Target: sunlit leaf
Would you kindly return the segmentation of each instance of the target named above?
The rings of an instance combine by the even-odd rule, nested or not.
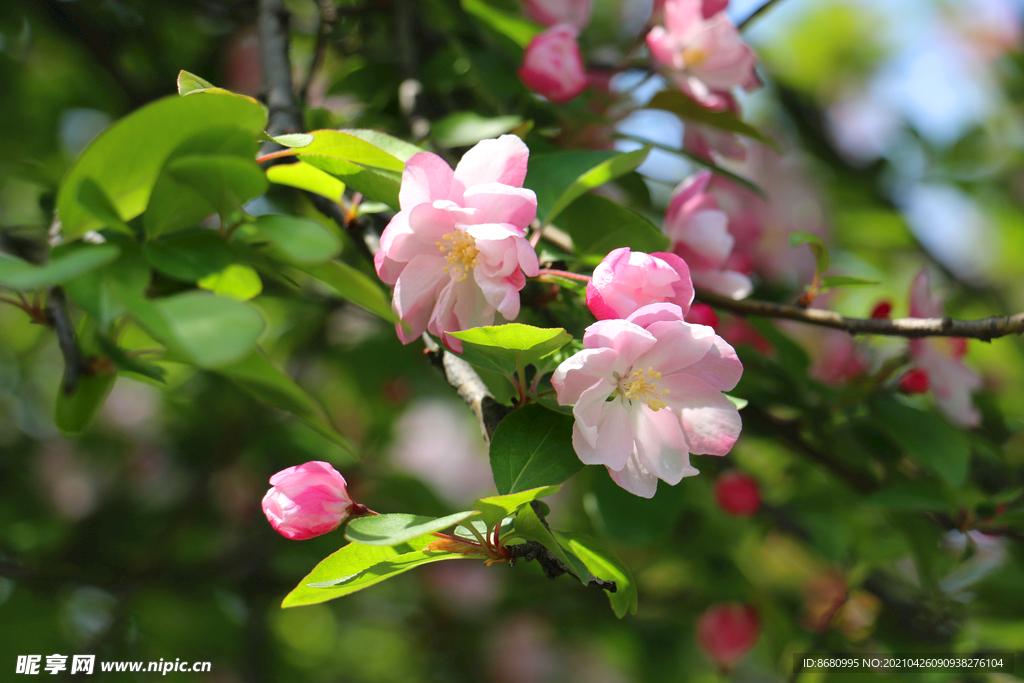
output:
[[[615,554],[595,539],[580,533],[555,532],[556,538],[560,543],[582,561],[593,576],[608,581],[614,581],[617,589],[614,593],[605,591],[618,618],[623,618],[628,613],[635,614],[638,607],[638,597],[636,584],[630,571]]]
[[[391,514],[369,515],[351,519],[346,528],[346,536],[350,541],[377,546],[395,546],[417,537],[446,529],[478,514],[474,509],[438,518],[407,514]]]
[[[490,527],[519,510],[532,501],[557,493],[560,489],[561,485],[551,485],[505,495],[493,496],[477,500],[474,505],[475,509],[481,512],[484,522]]]
[[[36,265],[15,257],[0,253],[0,285],[19,290],[33,290],[43,287],[59,285],[85,274],[104,267],[115,261],[121,253],[120,248],[112,244],[79,246],[56,253],[50,261],[42,265]]]
[[[490,462],[497,490],[502,494],[509,494],[548,485],[561,484],[584,467],[572,445],[572,432],[574,421],[573,416],[553,412],[539,405],[530,405],[514,411],[503,419],[493,435],[490,447]]]
[[[223,270],[200,279],[197,283],[200,288],[210,291],[217,295],[241,301],[247,301],[259,295],[262,291],[263,287],[261,279],[255,270],[248,266],[240,264],[232,264]]]

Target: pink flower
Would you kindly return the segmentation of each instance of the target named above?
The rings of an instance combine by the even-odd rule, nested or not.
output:
[[[517,316],[520,308],[519,291],[525,286],[525,277],[538,275],[538,256],[525,238],[525,229],[536,217],[537,204],[535,193],[521,187],[526,174],[529,150],[517,136],[504,135],[497,139],[481,141],[464,155],[454,172],[443,159],[427,151],[413,156],[406,163],[399,196],[401,211],[395,215],[381,236],[381,249],[375,256],[375,268],[383,281],[394,286],[393,308],[401,322],[395,326],[402,343],[411,343],[426,330],[442,338],[448,347],[461,352],[461,343],[443,333],[494,323],[496,312],[509,321]]]
[[[674,486],[684,477],[699,474],[689,463],[688,454],[726,455],[740,434],[741,420],[735,405],[720,392],[735,388],[743,369],[733,349],[709,327],[683,322],[681,309],[674,304],[661,303],[644,306],[625,319],[603,320],[588,327],[583,338],[584,349],[559,365],[551,379],[559,405],[574,405],[573,446],[584,464],[605,465],[614,481],[631,493],[648,498],[655,494],[658,478]]]
[[[675,72],[677,83],[684,92],[706,106],[722,108],[721,93],[738,86],[751,90],[761,85],[754,68],[757,60],[750,48],[743,43],[738,31],[726,15],[720,11],[707,15],[706,10],[720,9],[723,3],[704,0],[666,0],[664,7],[665,26],[656,26],[647,34],[647,43],[654,59]]]
[[[677,189],[667,209],[664,229],[673,242],[673,252],[684,260],[690,266],[690,273],[695,285],[735,299],[745,298],[752,290],[752,283],[745,274],[728,268],[728,262],[733,252],[735,241],[728,229],[729,218],[725,212],[719,209],[716,199],[706,191],[711,177],[711,171],[703,171],[681,184]]]
[[[708,161],[714,161],[716,156],[741,161],[745,160],[747,152],[746,146],[738,135],[720,130],[711,126],[688,120],[685,125],[683,139],[683,149],[690,153]],[[739,105],[735,97],[728,93],[721,94],[723,109],[729,111],[739,117]]]
[[[354,504],[348,493],[345,479],[328,462],[312,461],[277,472],[270,480],[272,487],[265,495],[262,502],[263,510],[273,528],[287,538],[294,540],[305,540],[335,530],[350,514]]]
[[[589,23],[593,7],[593,0],[524,0],[525,12],[527,17],[536,22],[548,27],[563,23],[570,24],[581,32]]]
[[[721,670],[729,669],[736,663],[755,645],[759,635],[759,621],[757,613],[751,606],[743,604],[716,604],[702,614],[697,623],[697,639],[702,649]]]
[[[666,302],[679,306],[684,314],[688,311],[694,295],[688,267],[684,261],[674,254],[633,252],[624,247],[611,251],[595,269],[586,291],[587,305],[597,319],[624,318],[647,304]]]
[[[976,427],[980,422],[980,415],[972,402],[972,393],[981,388],[982,382],[979,376],[962,363],[962,359],[966,351],[966,340],[929,337],[909,340],[910,353],[916,367],[927,374],[927,384],[935,398],[938,408],[951,420],[961,427]],[[910,315],[917,318],[943,318],[942,302],[932,296],[928,271],[923,268],[916,276],[912,284],[910,295]],[[919,377],[915,386],[920,386],[922,382]]]
[[[586,87],[588,82],[582,56],[577,42],[578,30],[570,24],[564,23],[555,26],[535,36],[525,50],[522,64],[517,72],[522,82],[531,90],[558,104],[567,102],[581,93]]]

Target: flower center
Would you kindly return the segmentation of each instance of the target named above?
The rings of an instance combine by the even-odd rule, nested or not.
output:
[[[618,379],[617,393],[621,394],[627,401],[637,400],[647,404],[649,408],[655,412],[667,406],[666,401],[660,400],[662,396],[670,393],[670,389],[663,389],[659,390],[655,381],[661,379],[662,375],[651,367],[646,370],[640,369]]]
[[[698,66],[707,60],[708,56],[707,52],[699,48],[693,47],[688,47],[684,49],[682,54],[684,63],[686,67],[693,67]]]
[[[476,247],[474,238],[466,232],[458,231],[443,235],[441,240],[436,243],[442,253],[446,255],[446,259],[452,266],[443,268],[445,272],[450,272],[450,267],[454,268],[454,275],[458,283],[468,278],[469,272],[475,268],[479,251]]]

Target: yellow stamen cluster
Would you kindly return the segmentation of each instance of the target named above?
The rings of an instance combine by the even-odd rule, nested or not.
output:
[[[688,47],[684,49],[682,54],[685,67],[691,67],[698,66],[707,60],[708,54],[702,49],[694,47]]]
[[[454,267],[454,271],[457,276],[455,281],[460,282],[468,278],[469,274],[476,266],[479,251],[476,247],[474,238],[466,232],[457,231],[443,235],[441,241],[435,242],[442,253],[446,255],[446,260]],[[449,273],[449,267],[445,267],[444,271]]]
[[[667,406],[666,402],[661,400],[661,396],[671,393],[669,389],[659,390],[655,382],[661,379],[662,375],[651,367],[646,370],[640,369],[619,380],[618,390],[628,401],[637,400],[644,402],[655,412]]]

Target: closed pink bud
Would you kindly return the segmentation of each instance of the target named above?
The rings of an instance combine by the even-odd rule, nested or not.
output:
[[[522,64],[518,71],[521,81],[531,90],[558,104],[565,103],[580,94],[588,85],[582,56],[577,41],[578,31],[572,24],[563,23],[555,26],[535,36],[525,51]]]
[[[700,616],[697,625],[697,638],[701,647],[718,668],[725,670],[729,669],[743,657],[755,645],[759,635],[759,620],[756,612],[751,606],[743,604],[718,604],[711,607]]]
[[[589,23],[593,7],[593,0],[524,0],[524,7],[527,17],[536,22],[548,27],[563,23],[567,23],[582,31]]]
[[[334,530],[350,515],[354,504],[348,493],[345,479],[328,462],[312,461],[277,472],[270,480],[272,487],[263,498],[262,505],[263,510],[273,528],[287,538],[294,540],[306,540]]]
[[[716,481],[714,491],[717,503],[722,510],[732,515],[746,517],[753,515],[760,509],[761,501],[759,486],[756,480],[749,476],[737,471],[732,471],[722,474]]]
[[[687,264],[676,254],[632,252],[629,248],[623,247],[610,252],[597,267],[587,288],[587,304],[593,314],[600,320],[627,317],[641,307],[652,303],[670,303],[679,306],[685,316],[695,295]]]

